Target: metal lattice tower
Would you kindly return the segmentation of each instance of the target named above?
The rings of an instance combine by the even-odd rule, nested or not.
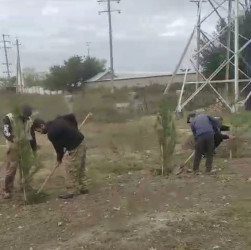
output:
[[[221,102],[225,104],[231,112],[235,112],[238,110],[238,106],[245,103],[251,95],[251,91],[244,100],[240,101],[240,95],[251,83],[251,78],[248,73],[242,71],[239,66],[239,59],[242,57],[241,52],[251,43],[251,39],[246,38],[239,33],[239,18],[248,10],[250,10],[251,0],[193,0],[190,2],[195,2],[198,8],[197,13],[197,20],[180,59],[169,82],[165,88],[164,95],[167,94],[170,87],[175,82],[175,78],[184,60],[187,56],[193,40],[196,36],[197,44],[197,48],[195,54],[190,59],[190,63],[196,74],[196,81],[191,82],[187,81],[188,67],[185,71],[183,82],[176,110],[177,112],[181,112],[188,103],[203,90],[206,86],[210,86]],[[216,70],[208,77],[204,75],[200,65],[200,53],[209,46],[212,46],[217,41],[224,48],[226,49],[226,58]],[[225,11],[227,23],[219,32],[220,33],[215,36],[208,34],[203,28],[204,22],[214,15],[217,15],[220,20],[224,20],[222,12]],[[195,85],[195,90],[187,99],[183,101],[185,86],[189,84]],[[225,84],[225,91],[226,95],[224,97],[212,84]],[[234,84],[234,102],[230,103],[227,97],[229,93],[229,87]],[[215,78],[223,69],[225,72],[225,80],[216,80]],[[221,43],[218,38],[225,33],[227,34],[226,44]],[[230,70],[230,66],[234,67],[234,79],[230,79],[229,74]],[[234,35],[234,50],[231,49],[231,38],[232,32]],[[246,39],[244,44],[241,48],[239,45],[239,38]],[[202,12],[204,10],[211,10],[201,19]],[[245,87],[239,91],[240,83],[246,83]],[[202,46],[200,42],[201,36],[203,37],[206,42]],[[243,79],[238,78],[240,73],[246,77]]]

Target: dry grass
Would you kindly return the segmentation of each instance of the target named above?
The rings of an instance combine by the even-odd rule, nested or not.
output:
[[[110,181],[118,176],[123,174],[141,170],[147,170],[159,166],[159,153],[156,135],[153,126],[153,117],[147,117],[138,120],[125,123],[109,124],[92,123],[87,125],[83,130],[86,135],[87,144],[89,148],[88,152],[87,163],[89,175],[96,184],[107,180]]]
[[[56,195],[62,192],[64,187],[64,167],[59,168],[44,190],[51,194],[49,202],[36,206],[28,206],[24,208],[16,205],[16,199],[11,203],[4,203],[1,210],[3,222],[0,229],[2,237],[2,248],[25,249],[33,248],[48,249],[56,249],[59,245],[66,249],[152,249],[175,249],[180,250],[211,249],[215,246],[222,246],[222,249],[236,249],[237,244],[241,244],[239,249],[250,249],[244,247],[249,243],[250,225],[249,215],[250,205],[249,201],[234,203],[235,199],[239,200],[249,196],[249,187],[238,179],[238,186],[232,188],[233,182],[226,184],[225,180],[228,175],[234,178],[231,167],[221,168],[228,163],[216,158],[215,165],[222,169],[216,177],[198,176],[185,176],[165,178],[152,175],[150,170],[160,168],[160,155],[157,138],[153,126],[155,118],[147,113],[136,117],[128,113],[129,117],[121,119],[116,112],[114,115],[116,122],[106,119],[105,111],[113,106],[118,99],[111,100],[104,104],[104,98],[99,100],[100,94],[96,93],[93,98],[82,100],[78,95],[76,107],[79,119],[89,112],[95,110],[94,119],[90,120],[83,128],[88,148],[87,161],[88,174],[92,181],[90,195],[77,197],[69,202],[62,202],[55,199]],[[35,177],[33,185],[37,187],[52,170],[56,158],[54,150],[46,136],[38,135],[38,143],[41,147],[38,153],[45,166]],[[180,164],[188,154],[180,146],[191,133],[184,119],[176,121],[178,136],[178,145],[175,151],[175,164]],[[40,110],[48,111],[48,119],[58,114],[65,113],[66,108],[63,100],[58,97],[59,103],[56,109],[51,111],[48,99],[36,101]],[[224,209],[225,215],[217,215]],[[229,211],[226,202],[231,203]],[[99,119],[99,114],[103,115],[104,119]],[[241,219],[235,222],[235,216]],[[123,238],[124,246],[120,244]],[[223,195],[228,198],[223,200]],[[6,224],[10,230],[6,230]]]
[[[157,137],[153,127],[155,120],[155,115],[150,115],[157,111],[162,95],[161,90],[162,86],[153,86],[143,89],[128,89],[116,90],[115,95],[111,95],[108,90],[102,89],[86,89],[84,95],[80,94],[74,97],[74,109],[79,121],[89,112],[93,112],[94,115],[92,119],[83,129],[89,149],[88,154],[88,166],[91,177],[98,180],[102,181],[110,174],[116,176],[124,173],[146,169],[154,169],[159,168],[161,163]],[[25,95],[23,96],[18,96],[18,102],[23,103],[31,103],[40,113],[42,118],[51,119],[57,115],[67,113],[67,108],[63,96],[47,96]],[[129,101],[129,97],[128,93],[135,90],[147,103],[147,110],[143,113],[137,114],[129,110],[122,113],[114,109],[115,103]],[[44,161],[47,168],[38,175],[38,179],[42,179],[48,172],[46,169],[50,169],[54,166],[55,156],[54,150],[47,138],[39,136],[38,143],[42,146],[39,152],[40,158]],[[176,121],[178,134],[174,160],[174,165],[179,165],[187,155],[180,146],[190,134],[190,130],[184,119]],[[0,116],[9,111],[10,103],[16,95],[5,95],[0,98],[0,104],[3,108],[0,112]],[[176,100],[175,92],[171,92],[169,99],[170,107],[174,108]],[[3,155],[4,148],[0,148],[0,156]],[[63,171],[60,170],[58,175],[63,175]]]
[[[111,94],[109,90],[100,88],[97,89],[87,88],[84,93],[79,95],[75,96],[74,103],[74,111],[77,115],[79,119],[89,112],[95,113],[94,121],[103,122],[115,123],[119,122],[122,123],[127,121],[136,119],[145,115],[151,115],[156,113],[159,109],[160,101],[163,95],[163,86],[157,85],[153,85],[148,87],[142,88],[130,88],[116,89],[114,94]],[[121,112],[116,109],[115,106],[116,103],[125,103],[130,102],[130,92],[136,92],[143,104],[144,111],[138,112],[130,108]],[[176,96],[175,92],[171,92],[168,96],[168,102],[171,108],[174,109],[176,105]]]
[[[13,111],[11,110],[13,107],[13,103],[20,105],[23,104],[30,104],[34,109],[39,111],[40,115],[45,119],[52,119],[59,114],[63,114],[67,112],[67,107],[64,100],[63,96],[59,95],[48,96],[34,95],[26,95],[6,94],[0,94],[0,104],[1,108],[0,113],[0,117],[4,117],[2,116],[7,113]]]

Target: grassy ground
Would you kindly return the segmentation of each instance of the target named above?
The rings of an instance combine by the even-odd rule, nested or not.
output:
[[[25,206],[22,200],[22,195],[17,188],[12,201],[0,201],[0,234],[1,250],[25,250],[30,249],[37,250],[78,250],[82,249],[95,250],[117,249],[176,250],[228,249],[245,250],[251,249],[250,232],[250,213],[251,209],[250,192],[250,182],[251,172],[249,167],[251,159],[247,158],[236,158],[230,162],[226,156],[222,158],[217,155],[214,163],[215,175],[211,176],[202,175],[196,176],[185,173],[179,176],[164,177],[153,174],[155,169],[160,167],[159,150],[155,133],[153,127],[155,117],[151,115],[142,115],[142,117],[130,117],[123,121],[116,122],[97,120],[89,121],[83,129],[85,135],[88,148],[87,160],[88,174],[91,180],[89,187],[90,194],[77,197],[71,200],[63,201],[57,199],[57,195],[64,191],[64,168],[59,168],[46,187],[45,191],[49,194],[47,202]],[[55,161],[55,152],[45,136],[38,135],[38,142],[41,147],[38,154],[46,166],[35,177],[33,186],[38,187],[53,168]],[[178,165],[189,155],[190,151],[182,150],[182,145],[190,134],[189,128],[184,120],[178,120],[177,124],[179,136],[178,144],[176,148],[174,163]],[[37,106],[49,111],[50,107],[38,101]],[[78,113],[87,113],[88,108],[80,109],[78,104]],[[62,99],[58,104],[62,113],[64,104]],[[48,118],[55,115],[53,109],[47,114]],[[249,148],[245,147],[246,154],[241,155],[248,157]],[[3,177],[3,169],[0,169],[0,176]]]
[[[158,176],[153,176],[150,170],[159,166],[158,150],[154,135],[149,132],[147,134],[152,140],[133,147],[128,138],[132,130],[131,137],[135,137],[135,123],[131,122],[127,124],[97,124],[89,123],[84,130],[87,136],[88,152],[88,174],[92,178],[91,193],[66,202],[58,200],[57,195],[64,190],[63,169],[59,169],[55,175],[48,184],[46,190],[50,195],[46,203],[24,206],[22,202],[22,196],[18,191],[12,201],[2,201],[0,208],[1,223],[0,230],[1,249],[54,249],[95,249],[175,249],[179,250],[210,249],[250,249],[250,202],[249,195],[250,185],[247,180],[251,174],[249,167],[250,159],[235,159],[231,164],[217,157],[213,168],[217,170],[216,176],[196,176],[185,174],[178,177],[173,176],[169,178]],[[39,137],[39,142],[43,146],[40,153],[47,161],[46,169],[40,172],[35,181],[34,185],[40,184],[52,167],[53,157],[52,149],[44,137]],[[153,119],[149,117],[140,121],[150,130]],[[122,135],[116,138],[114,144],[110,144],[108,139],[117,134],[120,129]]]

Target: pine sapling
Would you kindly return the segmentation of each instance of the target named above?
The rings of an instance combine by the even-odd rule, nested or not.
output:
[[[18,160],[18,167],[20,179],[21,190],[23,190],[25,202],[31,202],[35,193],[31,186],[32,180],[36,173],[41,169],[42,165],[36,156],[32,151],[29,140],[29,134],[27,134],[27,126],[30,126],[30,124],[23,122],[22,113],[19,107],[15,107],[13,112],[14,118],[14,125],[15,143],[17,148]]]
[[[176,131],[175,124],[172,112],[170,110],[166,101],[167,100],[163,100],[160,107],[160,110],[157,116],[157,119],[155,127],[157,131],[158,136],[161,155],[162,161],[162,175],[166,174],[170,174],[173,170],[172,161],[172,159],[176,144]]]

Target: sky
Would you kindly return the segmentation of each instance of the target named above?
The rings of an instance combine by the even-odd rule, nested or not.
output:
[[[106,59],[109,67],[109,49],[108,18],[107,13],[99,15],[99,11],[106,10],[107,3],[99,3],[95,0],[0,0],[0,34],[6,34],[10,35],[9,39],[13,42],[17,36],[20,41],[21,62],[23,68],[27,67],[34,68],[38,71],[47,71],[51,65],[60,65],[65,60],[74,55],[87,56],[86,42],[90,42],[90,55],[102,59]],[[167,72],[172,72],[179,59],[191,33],[196,23],[196,18],[197,9],[196,5],[188,0],[121,0],[120,5],[116,1],[112,1],[112,9],[121,9],[121,14],[114,12],[112,14],[113,41],[114,47],[114,64],[115,72],[149,74]],[[12,63],[11,70],[15,73],[16,50],[13,44],[13,48],[8,50],[10,61]],[[210,22],[205,23],[203,28],[211,34],[218,19],[215,15]],[[5,70],[2,64],[5,60],[2,48],[0,54],[0,73]],[[211,9],[206,3],[202,13],[207,14]],[[189,49],[190,57],[194,50],[195,39]]]

